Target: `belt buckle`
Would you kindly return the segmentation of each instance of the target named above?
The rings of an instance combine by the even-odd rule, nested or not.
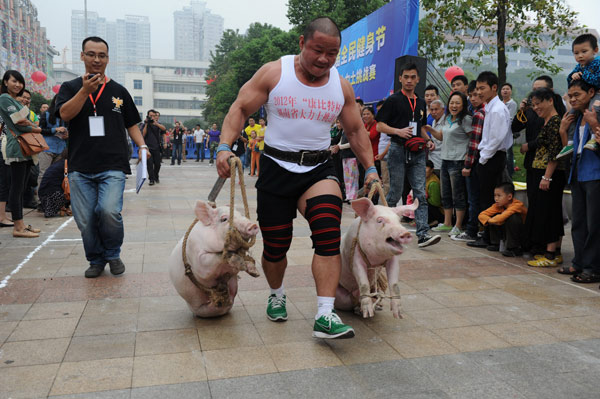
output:
[[[301,156],[300,160],[298,164],[301,166],[303,166],[303,161],[305,153],[306,154],[310,152],[308,151],[300,151]]]

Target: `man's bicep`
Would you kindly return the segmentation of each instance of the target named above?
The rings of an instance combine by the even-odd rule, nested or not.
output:
[[[273,67],[262,66],[250,80],[243,85],[239,92],[234,104],[241,109],[245,117],[246,117],[257,111],[260,107],[267,102],[269,91],[269,71]]]

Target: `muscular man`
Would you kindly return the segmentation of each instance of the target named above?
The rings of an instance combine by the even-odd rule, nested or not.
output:
[[[287,321],[286,302],[283,280],[287,264],[286,254],[292,241],[292,226],[297,210],[308,220],[312,233],[311,237],[315,251],[312,262],[312,271],[316,285],[318,308],[312,336],[322,338],[349,338],[354,336],[354,330],[343,323],[333,309],[341,269],[340,246],[340,224],[342,205],[341,193],[329,151],[330,138],[329,127],[339,117],[353,150],[366,169],[366,184],[378,178],[367,133],[360,118],[352,86],[340,76],[334,65],[341,42],[340,30],[330,18],[322,17],[310,22],[299,40],[300,54],[287,56],[266,64],[243,86],[225,118],[217,160],[218,173],[222,177],[229,177],[228,157],[232,156],[230,146],[242,130],[245,119],[265,103],[269,117],[269,134],[265,136],[265,151],[260,160],[261,172],[256,184],[258,218],[264,241],[262,266],[271,290],[267,308],[267,317],[273,321]]]

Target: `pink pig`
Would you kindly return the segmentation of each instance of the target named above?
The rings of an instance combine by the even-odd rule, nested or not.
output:
[[[399,259],[403,251],[403,245],[410,243],[412,239],[411,233],[402,226],[400,220],[403,211],[414,210],[418,207],[418,201],[410,205],[391,208],[383,206],[375,206],[368,198],[362,198],[352,202],[352,207],[359,217],[351,225],[348,231],[344,234],[341,244],[342,272],[336,294],[335,307],[341,310],[352,310],[360,304],[360,310],[364,318],[374,316],[373,298],[367,296],[376,282],[382,266],[386,269],[389,291],[395,298],[391,299],[391,309],[395,318],[400,318],[400,291],[398,283],[400,266]],[[358,231],[358,243],[351,260],[352,245]],[[361,248],[368,261],[367,265],[360,252]],[[362,221],[359,232],[359,222]]]
[[[206,291],[197,287],[186,274],[182,256],[183,237],[178,243],[172,252],[169,262],[169,272],[171,280],[178,293],[185,299],[194,315],[201,317],[214,317],[226,314],[231,308],[238,289],[238,278],[237,274],[241,271],[245,271],[254,276],[259,275],[254,264],[235,254],[227,261],[223,260],[222,253],[224,249],[226,235],[229,228],[229,207],[212,208],[208,203],[198,200],[194,211],[198,221],[188,236],[186,247],[186,255],[194,276],[201,286],[211,288],[221,285],[225,291],[224,294],[227,304],[219,306]],[[245,240],[257,235],[259,229],[257,224],[246,218],[236,211],[234,215],[234,226]],[[232,252],[239,248],[226,248]]]

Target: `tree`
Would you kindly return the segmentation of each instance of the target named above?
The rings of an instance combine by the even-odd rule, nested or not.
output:
[[[199,118],[193,118],[183,122],[184,127],[188,128],[186,129],[194,130],[196,125],[200,125],[202,129],[203,128],[206,128],[203,126],[207,124],[201,119]]]
[[[553,62],[553,57],[547,53],[566,41],[568,36],[572,34],[576,25],[576,15],[563,0],[457,0],[453,1],[439,0],[423,0],[421,4],[426,15],[420,20],[419,33],[419,53],[431,60],[438,60],[442,66],[448,66],[457,61],[467,44],[483,42],[485,48],[476,52],[474,57],[469,57],[467,62],[479,65],[483,56],[497,54],[497,67],[500,83],[505,82],[507,65],[505,48],[510,45],[515,51],[520,47],[528,49],[537,68],[555,74],[563,70]],[[482,31],[486,38],[481,37]]]
[[[43,103],[50,105],[51,101],[51,99],[47,99],[42,95],[41,94],[36,92],[32,92],[30,107],[29,108],[37,114],[39,114],[40,108]]]
[[[338,27],[342,30],[373,12],[391,0],[315,0],[311,1],[301,0],[288,0],[288,9],[287,16],[291,24],[295,26],[299,32],[302,32],[305,26],[314,18],[320,16],[329,16],[337,23]]]

